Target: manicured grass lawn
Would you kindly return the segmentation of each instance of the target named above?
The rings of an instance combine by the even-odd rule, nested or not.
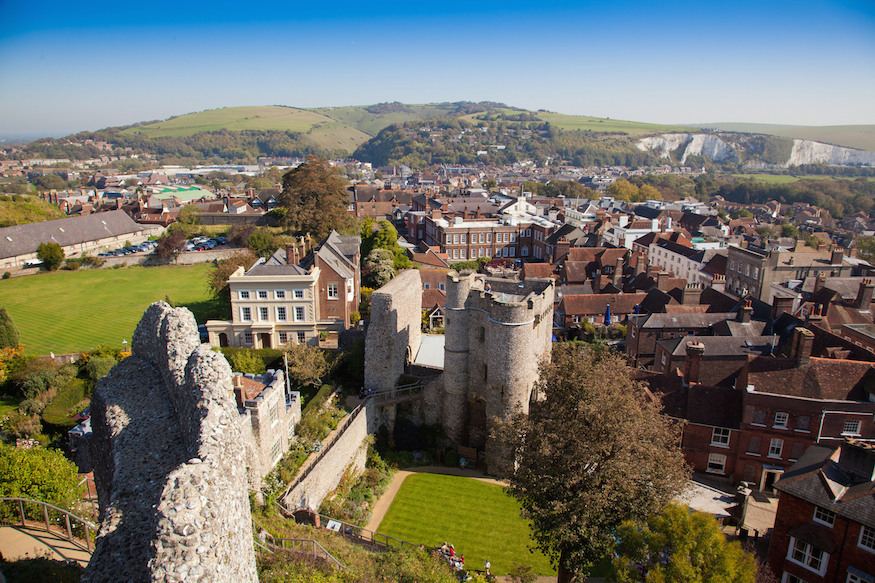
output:
[[[482,570],[486,559],[490,559],[494,574],[504,575],[517,563],[530,564],[539,575],[552,575],[556,573],[543,553],[528,551],[532,543],[529,525],[520,515],[520,505],[499,486],[468,478],[431,474],[413,474],[406,478],[385,517],[378,528],[379,532],[428,547],[439,547],[443,541],[453,544],[458,554],[464,554],[467,568]]]
[[[210,264],[204,265],[64,271],[0,280],[0,304],[5,306],[19,330],[27,354],[69,353],[88,350],[102,344],[120,347],[123,339],[130,341],[137,324],[150,304],[168,296],[176,305],[190,307],[201,324],[214,305],[205,284]]]

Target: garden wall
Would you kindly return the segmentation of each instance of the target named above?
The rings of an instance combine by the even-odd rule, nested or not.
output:
[[[371,406],[366,401],[341,422],[342,424],[320,453],[303,466],[299,474],[281,498],[282,505],[292,512],[300,508],[317,510],[327,494],[336,488],[345,472],[351,465],[357,473],[364,470],[367,454],[367,438],[369,434],[369,418]]]

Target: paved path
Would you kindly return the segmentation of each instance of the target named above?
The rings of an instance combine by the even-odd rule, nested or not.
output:
[[[91,552],[86,551],[65,539],[43,530],[32,529],[19,526],[1,526],[0,531],[0,547],[5,560],[15,560],[21,558],[32,558],[43,556],[55,560],[75,560],[83,567],[87,565],[91,557]]]

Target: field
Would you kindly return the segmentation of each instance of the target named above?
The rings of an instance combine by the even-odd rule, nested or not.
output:
[[[759,133],[792,138],[812,140],[841,146],[861,149],[869,151],[875,151],[875,125],[831,126],[796,126],[769,124],[718,123],[716,124],[707,124],[707,127],[728,131]]]
[[[121,348],[123,338],[130,343],[132,334],[147,307],[153,302],[169,297],[178,306],[187,305],[202,324],[209,310],[216,309],[205,286],[209,264],[202,265],[68,271],[62,271],[15,278],[0,281],[0,303],[5,306],[19,330],[27,354],[69,353],[87,350],[104,343]]]
[[[587,130],[597,132],[621,132],[631,135],[693,131],[697,128],[689,127],[651,124],[628,121],[551,113],[538,112],[538,118],[548,122],[557,127],[564,130]]]
[[[278,130],[300,132],[306,132],[319,123],[329,123],[333,120],[313,111],[279,106],[252,106],[250,107],[234,107],[211,110],[183,115],[169,120],[127,129],[123,133],[139,132],[150,137],[172,137],[189,136],[199,132],[216,131],[222,129],[237,131],[249,129],[256,130]]]
[[[786,184],[796,182],[800,180],[852,180],[852,178],[828,176],[824,175],[816,175],[796,176],[776,174],[732,174],[733,177],[745,179],[753,179],[762,182],[772,184]]]
[[[377,531],[407,541],[423,544],[427,547],[439,547],[443,541],[453,544],[458,554],[464,554],[468,568],[482,570],[485,560],[491,560],[493,573],[504,575],[517,563],[530,564],[540,575],[552,575],[556,573],[543,553],[528,551],[532,543],[529,526],[520,516],[520,505],[506,494],[501,486],[463,477],[429,474],[413,474],[406,478]]]

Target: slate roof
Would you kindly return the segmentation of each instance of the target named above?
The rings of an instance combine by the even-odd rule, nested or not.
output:
[[[642,327],[655,329],[664,328],[707,328],[721,321],[734,318],[734,314],[730,313],[712,313],[672,314],[662,314],[656,313],[650,315]]]
[[[869,444],[848,440],[838,448],[830,448],[819,445],[811,445],[800,459],[784,473],[782,478],[774,485],[777,490],[834,512],[838,515],[859,523],[875,528],[875,483],[871,478],[872,473],[871,466],[875,452]],[[854,453],[857,458],[867,456],[870,465],[868,480],[851,469],[844,459]],[[812,533],[800,530],[798,532],[804,536]],[[857,453],[848,448],[861,449]],[[821,546],[825,550],[829,550],[826,546]]]
[[[727,357],[737,357],[747,355],[771,354],[773,337],[769,336],[748,337],[716,336],[695,336],[695,340],[702,343],[705,347],[703,358],[708,359]],[[678,338],[658,341],[657,344],[661,345],[669,351],[673,357],[686,356],[686,344],[690,337]]]
[[[35,253],[41,243],[54,242],[64,247],[116,236],[129,235],[143,231],[145,227],[133,221],[123,210],[112,211],[49,221],[0,228],[0,259]]]

